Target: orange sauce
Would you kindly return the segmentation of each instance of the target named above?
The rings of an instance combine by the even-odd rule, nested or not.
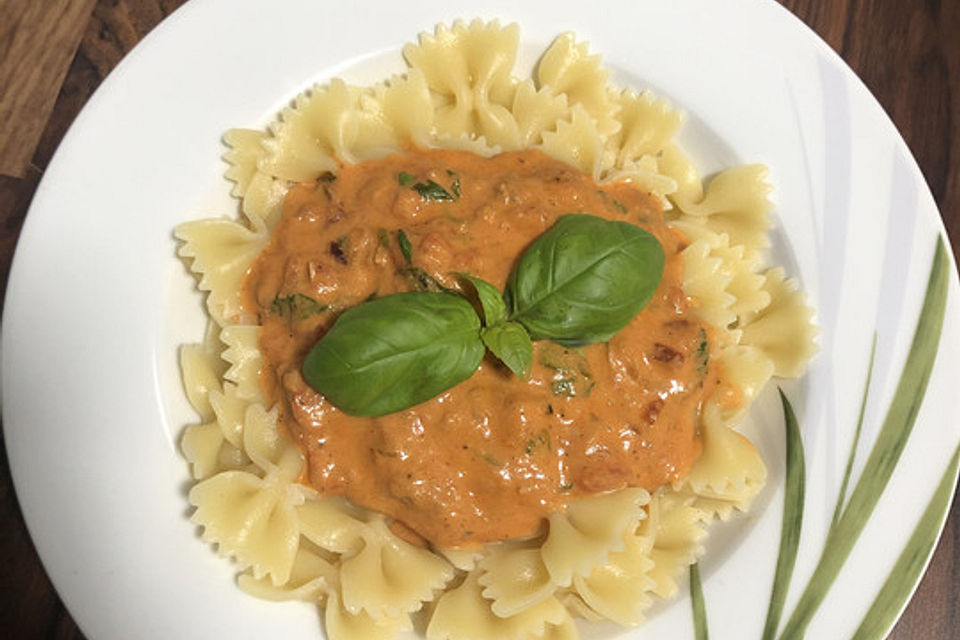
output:
[[[629,184],[598,185],[589,177],[536,151],[513,152],[486,159],[468,152],[414,150],[409,153],[342,168],[339,175],[292,187],[269,246],[252,266],[244,285],[244,306],[262,325],[263,382],[271,400],[280,403],[282,422],[308,458],[306,481],[324,494],[344,495],[354,502],[388,515],[410,537],[441,547],[474,547],[486,542],[534,535],[541,530],[545,517],[574,499],[635,485],[651,489],[682,479],[702,450],[697,418],[702,403],[716,385],[716,369],[708,359],[707,328],[695,317],[681,288],[683,236],[665,224],[658,200]],[[527,246],[564,214],[578,212],[634,223],[653,233],[665,248],[666,264],[661,284],[649,305],[609,342],[569,351],[549,341],[535,341],[532,374],[521,380],[488,355],[472,378],[418,406],[376,419],[346,416],[305,383],[299,370],[308,351],[335,321],[337,313],[371,297],[418,288],[398,243],[398,229],[410,240],[412,266],[444,286],[458,287],[454,271],[474,274],[503,289],[510,271]],[[450,201],[425,200],[412,186],[432,180],[457,197]],[[298,312],[283,304],[293,293],[308,296],[329,309]]]

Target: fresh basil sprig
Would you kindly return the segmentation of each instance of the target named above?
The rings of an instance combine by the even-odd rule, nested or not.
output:
[[[306,358],[302,370],[305,380],[342,411],[355,416],[381,416],[407,408],[429,399],[470,377],[479,365],[485,351],[480,335],[480,321],[470,303],[462,297],[450,293],[410,292],[390,295],[357,305],[343,313],[323,338],[317,342]]]
[[[476,292],[483,315],[484,327],[481,332],[481,339],[489,350],[518,376],[524,379],[529,373],[532,365],[533,353],[532,341],[525,328],[517,322],[506,321],[506,306],[502,296],[496,287],[482,279],[461,273],[460,277],[470,283]]]
[[[665,261],[663,248],[652,234],[628,222],[610,221],[584,214],[566,214],[528,248],[509,277],[505,293],[510,319],[521,323],[534,339],[548,338],[569,346],[576,346],[606,341],[623,328],[647,305],[660,283]]]
[[[492,326],[500,323],[504,321],[506,316],[506,306],[500,292],[495,286],[480,278],[464,273],[456,273],[460,278],[467,281],[475,289],[483,314],[483,319],[486,326]]]
[[[480,334],[483,344],[515,374],[521,378],[526,378],[529,374],[532,366],[533,348],[531,339],[525,328],[521,324],[514,322],[505,322],[489,327],[485,327]]]
[[[653,296],[661,279],[666,256],[654,235],[626,222],[610,221],[584,214],[567,214],[529,247],[511,274],[503,295],[491,284],[477,277],[459,274],[474,287],[484,323],[467,299],[451,292],[416,292],[395,294],[360,304],[342,314],[327,334],[312,349],[302,368],[306,381],[345,413],[361,416],[380,416],[414,406],[465,380],[478,368],[486,347],[520,377],[527,376],[532,365],[532,338],[548,338],[569,347],[605,341],[628,324]],[[400,231],[397,238],[409,266],[406,235]]]

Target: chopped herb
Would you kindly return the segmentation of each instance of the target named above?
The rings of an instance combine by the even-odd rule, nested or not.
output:
[[[572,397],[577,396],[574,378],[555,378],[551,384],[551,391],[553,395],[558,396]]]
[[[386,248],[390,248],[390,239],[389,234],[386,229],[382,228],[378,228],[377,231],[378,238],[380,245]]]
[[[709,361],[709,345],[706,331],[701,327],[699,334],[700,334],[700,342],[697,349],[696,356],[698,364],[698,374],[702,377],[706,375]]]
[[[308,296],[298,293],[280,297],[276,297],[271,304],[270,311],[275,314],[286,317],[290,319],[304,319],[309,317],[327,311],[330,305],[322,304]]]
[[[330,183],[336,180],[336,175],[330,171],[326,171],[318,176],[317,181],[321,183]]]
[[[412,246],[405,232],[402,229],[397,231],[397,239],[399,247],[407,265],[412,265]]]
[[[399,455],[395,452],[390,452],[377,448],[373,450],[377,454],[384,457],[395,458]]]
[[[422,200],[445,201],[452,201],[456,199],[454,196],[438,183],[431,179],[425,183],[419,182],[413,185],[412,188],[419,193]],[[459,184],[456,189],[459,190]]]
[[[397,177],[399,186],[408,186],[413,182],[415,178],[412,174],[405,172],[400,172]]]
[[[622,214],[626,214],[628,210],[626,206],[621,202],[617,199],[609,198],[608,194],[602,189],[598,189],[597,192],[603,199],[609,203]]]
[[[559,484],[559,489],[562,491],[566,492],[572,490],[574,486],[574,482],[570,482],[568,483],[564,483],[560,485]]]
[[[546,429],[543,429],[534,437],[528,440],[526,444],[525,451],[526,455],[531,455],[536,448],[541,445],[546,447],[548,451],[552,451],[552,444],[548,433]]]
[[[556,371],[550,386],[553,395],[566,397],[589,396],[595,384],[593,377],[587,365],[586,358],[576,350],[564,347],[554,342],[543,341],[538,352],[538,359],[541,364]]]
[[[451,190],[455,198],[459,198],[461,195],[461,190],[460,181],[457,177],[453,182],[451,186]]]
[[[407,266],[397,272],[407,277],[411,280],[415,288],[420,291],[447,292],[451,290],[438,282],[435,278],[419,267]]]
[[[346,255],[344,252],[344,247],[346,240],[346,236],[342,236],[336,240],[330,243],[329,250],[331,255],[340,263],[344,265],[348,263]]]
[[[415,288],[420,291],[446,292],[451,290],[439,283],[436,279],[421,268],[412,265],[412,244],[404,231],[401,229],[397,231],[397,241],[406,264],[403,268],[398,269],[397,273],[408,277],[412,282]]]
[[[503,466],[503,464],[489,453],[485,453],[483,456],[484,461],[491,465],[499,468]]]

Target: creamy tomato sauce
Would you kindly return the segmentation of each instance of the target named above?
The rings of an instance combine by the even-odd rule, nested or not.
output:
[[[589,177],[534,150],[483,158],[463,151],[418,151],[342,168],[339,174],[292,187],[269,246],[253,265],[244,286],[244,305],[262,324],[263,381],[271,400],[280,404],[283,423],[305,452],[309,466],[304,480],[324,494],[343,494],[354,502],[388,515],[407,537],[442,547],[473,547],[486,542],[535,535],[547,517],[574,499],[631,486],[653,489],[683,478],[702,450],[697,418],[702,403],[716,385],[716,373],[709,359],[708,333],[681,288],[683,236],[665,225],[658,200],[628,184],[598,185]],[[532,374],[521,380],[489,355],[470,379],[418,406],[379,418],[349,417],[304,382],[300,370],[307,353],[343,310],[375,296],[436,286],[459,287],[455,271],[476,275],[503,289],[510,271],[526,247],[564,214],[578,212],[634,223],[653,233],[665,248],[666,264],[661,284],[649,305],[609,342],[571,351],[549,341],[535,341]],[[437,199],[431,180],[453,199]]]

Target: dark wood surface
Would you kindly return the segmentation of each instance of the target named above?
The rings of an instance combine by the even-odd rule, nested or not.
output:
[[[8,273],[18,234],[41,175],[71,122],[109,71],[164,17],[183,3],[179,0],[0,0],[0,296],[5,292]],[[783,0],[783,4],[823,37],[861,77],[896,123],[927,179],[947,227],[955,257],[960,244],[960,0]],[[15,639],[79,640],[83,637],[50,584],[28,535],[12,487],[6,455],[0,456],[0,617],[0,637]],[[960,633],[960,506],[955,501],[945,531],[919,589],[890,637],[896,640],[956,640]]]

